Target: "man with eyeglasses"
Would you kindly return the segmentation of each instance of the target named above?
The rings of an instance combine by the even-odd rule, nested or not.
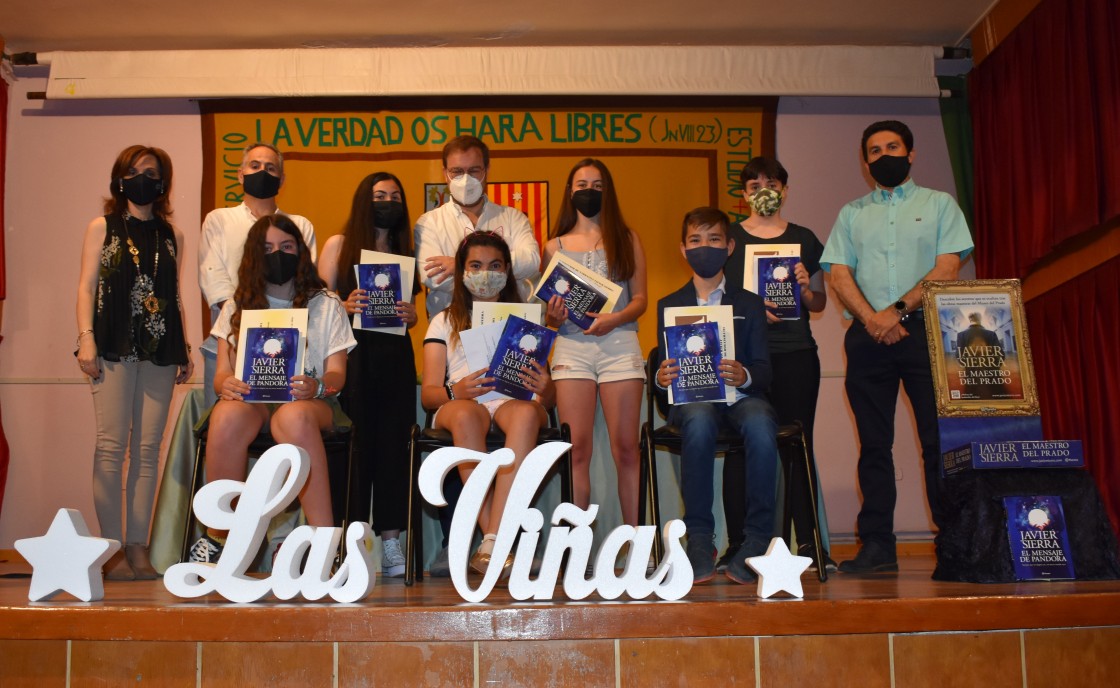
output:
[[[470,232],[491,231],[503,237],[511,250],[514,276],[522,281],[536,277],[540,266],[540,249],[536,242],[527,216],[519,210],[490,202],[485,194],[490,158],[488,147],[477,137],[465,135],[450,140],[442,150],[443,170],[451,198],[441,206],[422,215],[417,221],[414,232],[417,260],[427,291],[426,306],[429,319],[449,306],[451,300],[454,271],[454,255],[459,244]]]

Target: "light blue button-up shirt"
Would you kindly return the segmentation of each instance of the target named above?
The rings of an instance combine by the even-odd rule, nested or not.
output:
[[[974,245],[964,216],[954,198],[947,193],[918,186],[910,179],[889,192],[878,187],[865,196],[849,203],[842,208],[826,244],[820,261],[823,269],[830,272],[833,264],[847,265],[851,270],[856,283],[871,306],[878,312],[896,302],[933,269],[938,255],[957,254],[962,260],[968,256]],[[852,315],[845,309],[845,317],[851,319]]]

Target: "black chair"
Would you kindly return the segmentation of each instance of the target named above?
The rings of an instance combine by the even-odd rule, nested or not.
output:
[[[405,585],[410,587],[415,580],[423,580],[423,545],[422,522],[423,500],[419,492],[418,479],[422,455],[444,447],[454,446],[451,433],[446,430],[432,428],[433,412],[427,411],[425,426],[413,425],[410,443],[410,480],[408,510],[409,524],[405,556],[406,560]],[[548,411],[549,424],[538,432],[537,444],[553,441],[571,442],[568,424],[559,424],[555,408]],[[571,502],[572,496],[571,450],[561,458],[557,468],[561,478],[561,502]],[[486,438],[486,447],[489,452],[505,446],[505,435],[492,427]]]
[[[654,524],[660,528],[662,524],[660,513],[655,452],[658,447],[679,455],[681,451],[682,439],[678,428],[667,423],[655,428],[657,415],[667,419],[669,408],[667,396],[656,393],[655,376],[661,361],[659,351],[655,346],[647,357],[646,401],[647,417],[641,428],[640,441],[641,458],[639,492],[639,505],[648,506]],[[808,451],[806,439],[800,422],[778,427],[777,441],[785,489],[783,524],[783,537],[788,542],[791,534],[792,516],[792,471],[803,470],[808,474],[806,498],[811,506],[813,516],[812,539],[818,563],[818,579],[824,583],[827,578],[817,505],[815,462]],[[744,453],[741,436],[722,426],[716,441],[717,451],[742,457]],[[657,537],[654,543],[654,556],[659,562],[663,555],[661,539]],[[640,508],[640,522],[645,525],[646,509]]]
[[[336,522],[344,528],[348,525],[347,517],[352,486],[353,470],[353,459],[352,452],[354,429],[351,421],[336,404],[332,402],[333,428],[322,432],[322,437],[326,453],[331,490],[332,506]],[[191,546],[200,537],[193,509],[193,498],[203,483],[205,456],[211,409],[205,412],[195,425],[194,432],[197,442],[190,488],[190,501],[186,514],[181,556],[181,561],[188,561]],[[250,444],[248,451],[250,457],[258,457],[277,443],[270,434],[266,423],[261,432]]]

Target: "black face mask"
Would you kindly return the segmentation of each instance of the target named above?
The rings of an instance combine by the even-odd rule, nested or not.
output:
[[[872,177],[882,188],[893,188],[898,186],[908,177],[911,166],[908,156],[901,156],[883,155],[868,165]]]
[[[278,250],[265,255],[266,281],[276,285],[283,285],[293,279],[296,274],[299,263],[299,256]]]
[[[279,191],[281,183],[281,179],[268,173],[266,170],[261,170],[252,174],[244,174],[242,186],[246,194],[261,199],[267,199],[275,197]]]
[[[397,201],[372,201],[373,218],[375,226],[386,229],[393,229],[397,227],[404,215],[404,208],[402,203]]]
[[[595,189],[581,189],[576,191],[572,194],[571,201],[572,205],[579,213],[588,218],[594,217],[600,213],[602,204],[602,191]]]
[[[139,174],[130,178],[121,178],[110,184],[112,188],[124,194],[125,198],[137,206],[146,206],[154,202],[163,192],[163,184],[162,180],[149,177],[143,174]]]
[[[705,279],[713,277],[722,270],[728,259],[729,255],[726,248],[707,246],[686,249],[685,256],[687,261],[697,275]]]

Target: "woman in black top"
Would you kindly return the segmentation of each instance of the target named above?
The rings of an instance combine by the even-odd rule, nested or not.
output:
[[[411,428],[416,422],[417,371],[409,329],[418,321],[412,298],[420,284],[415,280],[404,288],[396,309],[406,326],[403,335],[359,329],[353,330],[358,346],[348,355],[348,383],[341,397],[343,409],[355,424],[356,485],[351,497],[351,520],[370,521],[372,501],[372,528],[381,538],[383,576],[403,577],[405,561],[399,539],[401,530],[407,527],[407,504],[409,480],[409,445]],[[354,266],[360,262],[362,249],[412,257],[411,225],[402,184],[397,177],[386,171],[365,176],[355,191],[350,215],[342,233],[326,240],[318,263],[320,277],[344,299],[347,312],[353,315],[362,311],[368,294],[357,286]]]
[[[117,580],[158,578],[148,556],[148,535],[159,467],[159,452],[174,385],[187,382],[193,370],[180,301],[178,252],[182,238],[169,222],[172,166],[166,151],[134,144],[121,152],[111,170],[110,197],[105,202],[105,215],[92,220],[85,233],[77,298],[77,361],[90,382],[97,427],[93,484],[94,500],[102,537],[123,541],[125,550],[108,563],[107,577]],[[121,476],[127,451],[129,460],[125,491],[127,528],[122,533]]]

